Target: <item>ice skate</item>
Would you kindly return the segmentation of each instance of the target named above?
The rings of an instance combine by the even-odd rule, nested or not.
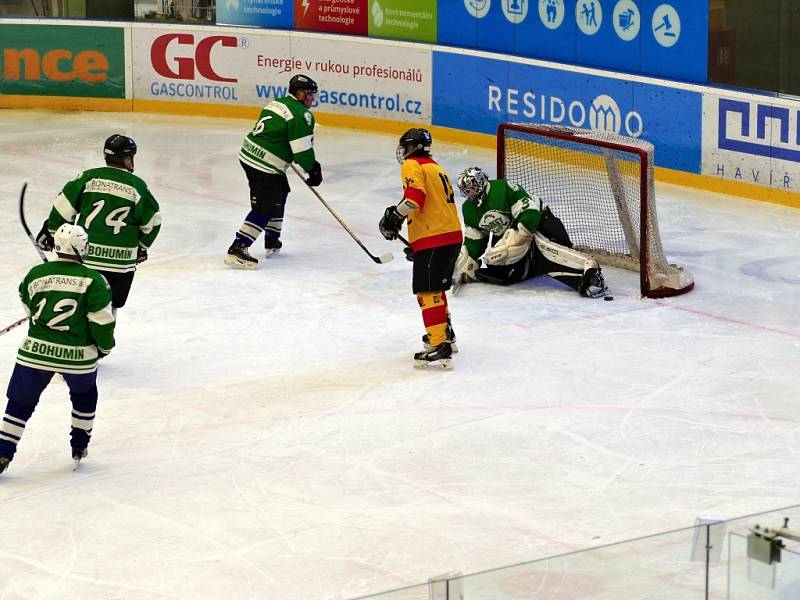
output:
[[[235,268],[244,269],[255,269],[257,265],[258,260],[250,255],[247,246],[239,242],[235,242],[229,247],[224,263]]]
[[[579,290],[579,293],[583,296],[591,298],[599,298],[605,296],[609,290],[605,284],[603,276],[599,267],[590,267],[584,271]]]
[[[88,455],[88,448],[72,448],[72,458],[74,462],[73,470],[77,469],[82,459]]]
[[[453,329],[448,323],[446,330],[447,341],[450,343],[451,347],[452,354],[458,353],[458,348],[456,342],[456,337]],[[426,351],[433,349],[429,342],[430,337],[427,333],[422,336],[422,341],[424,345]]]
[[[265,237],[265,245],[266,253],[265,258],[270,258],[270,257],[279,253],[282,247],[282,243],[278,238]]]
[[[3,473],[8,467],[11,461],[11,459],[6,457],[0,457],[0,473]]]
[[[415,368],[440,367],[447,370],[452,368],[451,362],[452,350],[450,342],[446,341],[438,345],[425,350],[414,354]]]

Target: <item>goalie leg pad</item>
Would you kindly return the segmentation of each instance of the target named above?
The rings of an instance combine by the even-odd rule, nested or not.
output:
[[[599,265],[596,260],[578,251],[552,241],[537,231],[534,235],[534,239],[536,250],[535,270],[537,274],[545,274],[575,289],[582,295],[592,297],[601,297],[607,291]]]

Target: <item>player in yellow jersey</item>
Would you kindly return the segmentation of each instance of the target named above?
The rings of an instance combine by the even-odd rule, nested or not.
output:
[[[388,206],[379,224],[380,233],[389,241],[397,238],[404,221],[408,218],[408,234],[413,263],[413,291],[422,310],[423,322],[427,333],[422,337],[426,349],[414,355],[415,366],[439,365],[449,369],[452,354],[457,351],[445,293],[452,286],[452,276],[463,238],[452,186],[448,174],[430,155],[432,139],[428,130],[414,127],[401,135],[396,153],[397,159],[401,166],[401,177],[404,191],[402,200],[396,205]]]

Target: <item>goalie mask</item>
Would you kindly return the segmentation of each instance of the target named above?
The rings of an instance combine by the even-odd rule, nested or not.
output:
[[[457,179],[457,185],[462,195],[479,207],[489,191],[489,179],[485,172],[478,166],[468,168],[459,175]]]
[[[405,132],[400,138],[398,146],[396,150],[396,156],[398,163],[402,164],[405,159],[416,154],[429,155],[432,143],[432,138],[430,132],[425,129],[419,128],[412,128]]]
[[[69,255],[73,256],[80,261],[87,255],[89,241],[87,233],[81,226],[68,224],[63,224],[57,229],[53,235],[53,246],[56,254]]]

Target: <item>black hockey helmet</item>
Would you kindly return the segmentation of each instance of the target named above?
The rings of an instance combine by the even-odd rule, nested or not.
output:
[[[293,95],[300,91],[317,94],[318,88],[317,83],[308,76],[301,74],[297,74],[292,77],[289,82],[289,93]]]
[[[133,139],[120,134],[114,134],[105,141],[104,150],[105,161],[114,165],[124,166],[124,158],[130,158],[133,162],[133,158],[137,151],[137,146]]]
[[[428,155],[431,149],[432,139],[430,132],[423,128],[412,128],[405,132],[400,138],[396,153],[396,157],[399,163],[401,163],[410,156],[417,154]]]

